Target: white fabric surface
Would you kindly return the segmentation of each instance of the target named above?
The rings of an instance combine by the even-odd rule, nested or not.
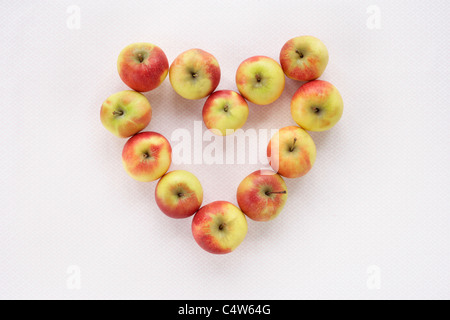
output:
[[[267,1],[76,1],[3,1],[0,16],[0,88],[2,104],[0,170],[0,298],[144,298],[207,299],[392,298],[450,298],[450,155],[449,24],[450,4],[445,1]],[[132,42],[145,41],[160,45],[171,63],[180,52],[197,47],[212,53],[219,61],[223,75],[218,89],[237,89],[233,78],[240,61],[255,55],[266,55],[278,60],[279,50],[289,38],[308,34],[318,37],[327,45],[331,59],[321,79],[332,82],[344,96],[344,115],[338,125],[328,132],[312,134],[318,149],[316,165],[307,176],[294,180],[286,179],[290,198],[278,219],[268,223],[249,222],[248,236],[235,252],[222,256],[209,255],[193,241],[189,220],[172,220],[161,213],[154,202],[155,183],[139,183],[128,177],[121,165],[121,151],[125,141],[112,136],[100,123],[99,112],[102,101],[116,91],[127,89],[116,72],[116,59],[121,49]],[[193,132],[194,120],[201,120],[202,101],[187,101],[176,95],[167,78],[159,88],[146,94],[154,110],[148,130],[157,131],[169,138],[174,129],[185,128]],[[260,165],[191,165],[172,165],[171,169],[186,169],[196,174],[204,186],[205,204],[219,199],[236,203],[236,189],[241,180]],[[275,129],[294,124],[289,111],[290,100],[300,83],[287,79],[285,91],[278,101],[268,106],[250,105],[250,114],[245,129]]]

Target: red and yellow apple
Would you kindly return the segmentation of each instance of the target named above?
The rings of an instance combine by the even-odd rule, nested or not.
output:
[[[245,216],[241,210],[230,202],[222,201],[215,201],[201,208],[195,215],[192,222],[192,231],[194,238],[200,247],[211,253],[218,254],[225,254],[233,251],[239,246],[246,236],[248,227]]]
[[[295,126],[290,126],[279,129],[271,139],[267,148],[267,155],[269,159],[269,163],[276,172],[281,175],[288,178],[294,178],[302,176],[309,172],[315,162],[316,156],[316,147],[314,142],[310,135],[306,131],[299,127]]]
[[[266,105],[272,103],[280,97],[285,87],[285,76],[281,67],[276,61],[271,58],[264,56],[254,56],[243,61],[239,66],[236,73],[236,80],[237,88],[244,98],[253,103],[260,105]]]
[[[237,200],[240,208],[245,215],[253,220],[260,221],[268,221],[274,219],[279,215],[287,200],[287,187],[281,176],[269,170],[258,170],[247,176],[239,185],[237,191]]]
[[[123,166],[129,175],[136,180],[146,182],[157,180],[166,173],[170,166],[172,150],[169,142],[165,137],[158,133],[154,132],[142,132],[135,135],[128,140],[123,148],[122,157]]]
[[[117,66],[120,77],[125,84],[134,90],[141,92],[146,92],[155,89],[163,82],[167,75],[169,66],[167,57],[161,48],[153,44],[140,42],[142,43],[134,43],[127,46],[120,52],[117,63]]]
[[[232,133],[243,126],[247,120],[249,112],[248,104],[240,94],[231,90],[221,90],[213,93],[209,96],[204,105],[202,113],[204,124],[205,122],[206,127],[216,134],[225,136]]]
[[[103,102],[100,113],[100,119],[105,128],[118,137],[123,138],[129,137],[144,129],[150,122],[152,115],[152,109],[150,104],[146,97],[140,93],[129,90],[124,90],[111,95]]]
[[[187,171],[181,170],[175,170],[164,175],[159,181],[155,190],[155,196],[156,202],[161,211],[170,217],[178,219],[182,218],[186,218],[193,215],[201,206],[203,199],[203,190],[200,182],[195,175]]]
[[[333,127],[340,119],[343,113],[343,100],[337,88],[329,82],[320,80],[315,80],[304,84],[296,91],[291,101],[291,114],[295,122],[304,129],[311,131],[324,131]]]
[[[280,63],[285,74],[292,79],[302,81],[308,81],[316,79],[322,75],[328,63],[329,58],[328,51],[326,47],[321,40],[311,36],[299,36],[291,39],[285,43],[280,52]]]
[[[216,59],[212,54],[200,49],[191,49],[178,55],[172,63],[169,70],[169,76],[170,82],[174,90],[181,96],[187,99],[194,100],[203,98],[211,94],[216,88],[220,81],[221,73],[218,61]]]

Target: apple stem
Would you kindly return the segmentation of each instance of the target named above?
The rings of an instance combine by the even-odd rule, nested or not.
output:
[[[299,54],[300,58],[303,58],[305,56],[298,50],[296,50],[296,53]]]
[[[117,111],[114,111],[113,114],[115,116],[121,116],[125,113],[121,110]]]
[[[192,73],[192,77],[194,78],[198,77],[198,74],[196,73]]]
[[[261,82],[262,79],[260,75],[258,73],[255,77],[257,82]]]
[[[294,150],[297,139],[295,136],[293,144],[290,148],[291,149],[289,149],[291,153],[293,150]]]
[[[272,194],[286,194],[287,192],[285,189],[284,191],[274,192],[266,192],[265,194],[268,196]]]
[[[223,230],[225,228],[226,224],[224,223],[223,223],[219,225],[219,230]]]
[[[138,56],[139,62],[141,62],[142,63],[144,59],[143,55],[141,54],[143,53],[139,53]]]

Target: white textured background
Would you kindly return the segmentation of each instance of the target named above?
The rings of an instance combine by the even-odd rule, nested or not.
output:
[[[450,6],[447,1],[256,1],[0,1],[0,86],[1,104],[0,129],[0,298],[169,298],[186,299],[207,298],[238,299],[359,298],[450,298],[450,152],[449,27]],[[121,165],[121,152],[124,142],[103,129],[98,117],[101,104],[110,94],[127,88],[116,73],[116,60],[121,48],[135,41],[154,42],[166,52],[170,63],[181,52],[196,46],[214,54],[221,65],[222,79],[218,89],[235,89],[234,76],[239,63],[252,55],[267,55],[277,60],[282,45],[291,37],[308,34],[318,37],[327,45],[331,57],[323,78],[339,88],[345,103],[343,119],[331,131],[313,135],[319,153],[313,170],[303,178],[287,181],[290,195],[283,213],[271,223],[250,222],[247,238],[234,253],[218,257],[202,251],[191,237],[190,220],[171,220],[158,211],[153,194],[156,183],[138,183],[127,176]],[[188,101],[176,96],[167,78],[159,88],[146,94],[153,108],[153,118],[148,128],[168,136],[177,128],[193,129],[193,120],[201,120],[202,101]],[[206,203],[222,199],[236,203],[235,192],[240,180],[260,166],[248,165],[179,165],[170,169],[186,169],[197,175],[204,186]],[[263,108],[250,104],[250,116],[245,128],[274,129],[293,124],[288,103],[300,83],[287,79],[285,93],[277,102]],[[70,8],[73,4],[80,9],[80,29],[72,29]],[[74,269],[80,272],[81,287],[75,291],[70,285]],[[380,10],[380,28],[372,29],[373,8]],[[377,290],[372,286],[374,277],[380,282]]]

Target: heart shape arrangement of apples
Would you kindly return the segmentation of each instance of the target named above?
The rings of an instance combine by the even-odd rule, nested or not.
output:
[[[236,84],[240,93],[230,90],[214,91],[219,84],[221,73],[218,62],[213,55],[200,49],[191,49],[180,54],[169,67],[168,59],[162,49],[150,43],[134,43],[123,49],[117,61],[118,72],[124,83],[132,89],[116,93],[107,98],[101,108],[101,121],[108,130],[120,138],[130,138],[124,145],[122,155],[123,165],[127,173],[136,180],[146,182],[158,180],[155,190],[156,203],[162,212],[172,218],[186,218],[196,214],[192,220],[192,231],[195,241],[206,251],[217,254],[229,253],[236,249],[245,238],[247,231],[247,217],[257,221],[270,221],[279,215],[287,199],[287,187],[282,177],[295,178],[305,175],[312,167],[316,158],[315,143],[307,131],[323,131],[332,128],[341,118],[343,111],[343,101],[339,92],[331,83],[316,79],[322,75],[328,63],[328,50],[320,40],[311,36],[300,36],[286,42],[280,51],[280,63],[266,56],[255,56],[247,59],[240,64],[236,73]],[[296,91],[291,100],[291,115],[298,125],[281,128],[271,139],[267,148],[267,156],[273,170],[259,170],[248,175],[239,185],[237,191],[238,207],[227,201],[216,201],[201,207],[203,199],[203,190],[200,182],[192,173],[182,170],[167,172],[171,164],[171,145],[165,137],[155,132],[141,132],[151,122],[152,108],[146,97],[140,93],[156,89],[168,75],[176,93],[187,99],[193,100],[207,97],[202,112],[203,120],[207,128],[215,134],[224,136],[232,133],[244,125],[250,112],[246,100],[258,105],[268,105],[280,97],[285,87],[285,76],[298,81],[308,81]]]

